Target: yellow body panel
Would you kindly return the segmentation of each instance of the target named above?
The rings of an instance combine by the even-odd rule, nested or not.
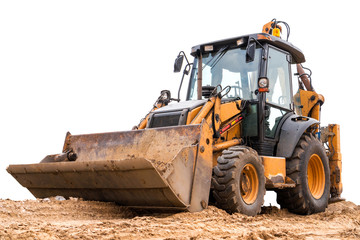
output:
[[[342,158],[340,146],[340,126],[337,124],[329,124],[328,128],[331,133],[333,133],[333,135],[329,140],[329,147],[330,151],[329,160],[330,172],[331,190],[332,197],[335,197],[340,196],[341,192],[342,194],[343,187],[341,175],[342,169]]]
[[[311,117],[317,120],[320,120],[320,107],[323,102],[324,104],[324,97],[320,94],[319,94],[314,91],[308,91],[300,89],[299,90],[295,95],[294,98],[295,110],[298,115],[306,116],[307,117]]]
[[[193,120],[202,108],[204,106],[200,106],[196,108],[189,112],[188,115],[186,125],[190,124],[192,120]]]
[[[313,107],[311,112],[310,117],[315,119],[319,121],[320,121],[320,113],[321,109],[320,108],[320,104],[315,104]]]
[[[290,178],[286,176],[286,159],[281,157],[263,156],[261,156],[262,161],[264,166],[264,175],[266,179],[266,181],[265,186],[267,190],[281,189],[286,188],[292,188],[296,186],[296,183]]]
[[[212,121],[213,127],[214,125],[214,130],[217,131],[220,129],[220,126],[222,122],[220,118],[221,108],[221,100],[218,96],[215,100],[214,108],[213,113],[214,115]]]
[[[194,125],[196,124],[200,124],[203,120],[209,113],[212,109],[215,103],[216,99],[216,97],[211,97],[205,104],[196,116],[191,122],[190,124]]]
[[[261,156],[263,162],[264,168],[264,176],[275,183],[283,183],[285,182],[286,170],[286,163],[285,158],[279,157]]]
[[[234,115],[240,112],[236,104],[239,106],[241,105],[241,100],[236,100],[238,101],[229,102],[221,104],[221,108],[220,115],[221,122],[225,122],[234,117]]]
[[[240,137],[240,133],[241,133],[240,129],[240,125],[238,124],[236,125],[230,129],[224,134],[222,135],[227,139],[241,138]]]
[[[318,95],[316,92],[312,91],[306,91],[301,89],[300,88],[298,93],[300,97],[300,104],[302,107],[300,111],[300,114],[303,116],[309,116],[309,114],[312,109],[318,101]]]

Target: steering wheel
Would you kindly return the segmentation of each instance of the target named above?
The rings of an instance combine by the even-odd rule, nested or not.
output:
[[[236,96],[229,96],[232,97],[239,97],[240,99],[240,95],[242,88],[239,86],[234,85],[230,87],[232,88],[230,89],[234,89],[235,95]]]

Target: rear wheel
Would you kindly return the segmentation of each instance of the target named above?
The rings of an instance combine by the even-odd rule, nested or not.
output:
[[[328,204],[328,200],[330,195],[330,173],[328,159],[324,148],[320,142],[312,134],[304,134],[299,141],[291,158],[287,160],[287,167],[286,171],[288,176],[296,182],[296,187],[294,188],[277,191],[277,201],[282,208],[287,208],[289,211],[300,214],[309,214],[326,211],[325,210]]]
[[[261,207],[264,201],[265,185],[264,168],[258,155],[253,149],[243,146],[235,146],[223,151],[222,155],[218,159],[218,164],[214,167],[213,182],[214,189],[213,194],[217,206],[231,213],[237,212],[252,216],[256,215],[261,211]]]

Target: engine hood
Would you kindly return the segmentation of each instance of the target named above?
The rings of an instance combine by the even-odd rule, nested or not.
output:
[[[178,102],[180,103],[175,102],[171,103],[168,105],[159,109],[155,110],[153,113],[157,114],[158,113],[171,112],[176,111],[180,111],[186,109],[187,109],[190,111],[197,107],[204,105],[207,101],[207,99],[202,99],[204,100],[193,100]]]
[[[168,105],[152,112],[149,116],[147,126],[146,128],[152,128],[165,127],[174,126],[185,125],[187,120],[187,116],[189,112],[196,108],[204,105],[207,101],[207,99],[202,100],[192,100],[176,103],[178,102],[171,103]]]

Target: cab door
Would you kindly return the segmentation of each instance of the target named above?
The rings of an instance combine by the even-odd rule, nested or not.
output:
[[[281,123],[293,112],[292,108],[293,104],[292,101],[293,97],[292,90],[290,59],[291,59],[290,54],[286,52],[271,46],[269,46],[268,50],[267,73],[267,77],[269,81],[269,92],[266,93],[265,98],[265,103],[264,116],[262,125],[263,129],[264,143],[269,146],[272,146],[273,155],[274,153],[276,144],[278,140]]]

